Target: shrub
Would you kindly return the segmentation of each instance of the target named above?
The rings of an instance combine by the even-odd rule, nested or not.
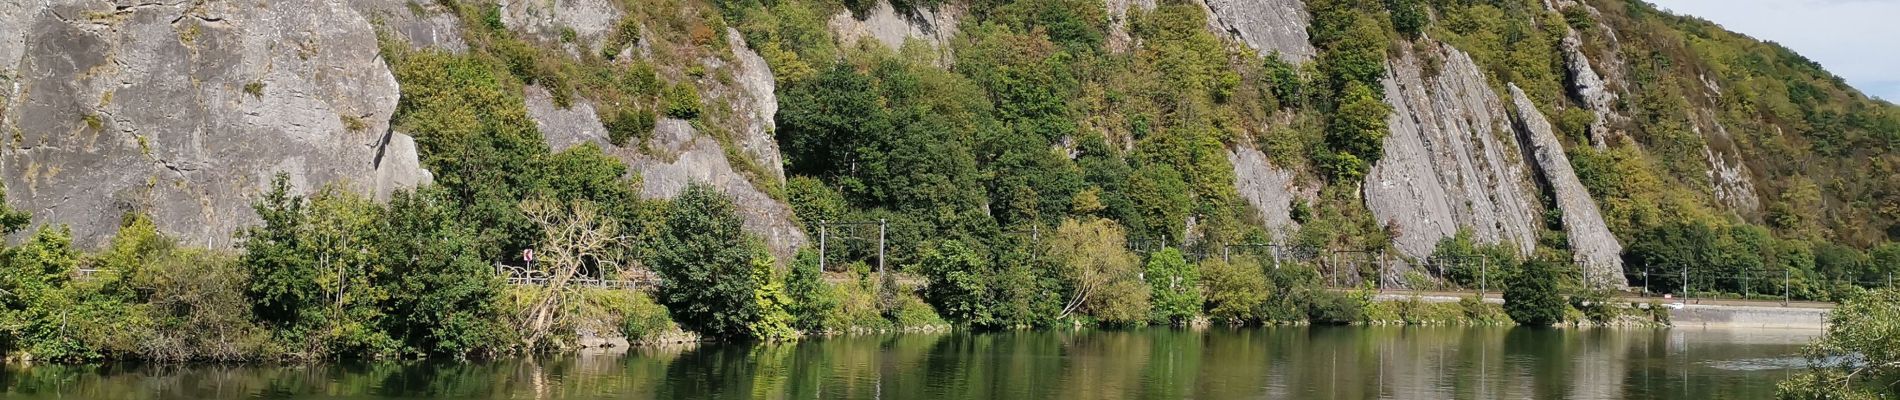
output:
[[[632,296],[626,307],[619,329],[629,342],[637,342],[653,339],[658,335],[677,328],[667,313],[665,308],[652,300],[645,292],[638,292]]]
[[[1306,313],[1310,321],[1317,324],[1344,325],[1364,320],[1366,306],[1364,301],[1347,295],[1329,291],[1315,291],[1308,293],[1313,297]]]
[[[1167,248],[1150,255],[1144,276],[1148,282],[1152,295],[1152,305],[1150,321],[1159,324],[1183,324],[1198,315],[1204,301],[1200,285],[1201,281],[1198,267],[1186,261],[1179,250],[1174,248]]]
[[[698,117],[701,111],[701,99],[696,87],[688,83],[682,83],[669,86],[662,90],[663,101],[665,113],[668,117],[683,119],[692,119]]]
[[[1557,278],[1562,273],[1559,269],[1563,262],[1545,257],[1540,257],[1526,263],[1523,270],[1514,277],[1504,291],[1505,309],[1511,319],[1521,325],[1537,327],[1546,327],[1561,321],[1566,310],[1565,302],[1557,287]]]
[[[614,107],[615,111],[604,119],[604,125],[607,130],[610,142],[615,146],[626,147],[636,139],[641,143],[650,138],[656,125],[656,118],[652,111],[629,105]]]
[[[839,306],[838,291],[823,281],[816,253],[810,249],[801,249],[787,274],[786,288],[791,301],[787,309],[793,318],[793,327],[802,331],[815,332],[842,327],[831,325],[831,315],[836,312]]]
[[[1272,292],[1266,277],[1259,269],[1251,265],[1244,265],[1216,260],[1209,260],[1202,263],[1202,283],[1206,288],[1206,300],[1209,317],[1215,320],[1235,324],[1248,324],[1260,322],[1265,317],[1259,312]]]
[[[761,312],[756,292],[770,277],[758,275],[752,265],[761,245],[742,230],[742,223],[730,199],[704,184],[693,184],[686,188],[666,213],[664,230],[655,240],[651,265],[666,283],[660,289],[660,300],[681,326],[708,338],[727,339],[750,337],[754,332],[747,326],[760,318]]]

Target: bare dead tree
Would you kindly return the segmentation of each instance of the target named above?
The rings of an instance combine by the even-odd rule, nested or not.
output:
[[[594,203],[583,200],[564,202],[544,198],[525,201],[521,205],[522,212],[543,231],[543,242],[536,251],[536,261],[529,267],[543,273],[548,277],[533,304],[525,309],[521,318],[524,323],[524,345],[533,346],[540,342],[555,328],[563,325],[568,317],[565,312],[568,300],[577,290],[572,284],[578,274],[590,263],[602,271],[618,271],[621,267],[619,254],[624,248],[626,238],[622,236],[617,222],[602,215]]]

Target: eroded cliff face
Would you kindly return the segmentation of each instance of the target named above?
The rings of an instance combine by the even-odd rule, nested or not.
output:
[[[1582,267],[1588,284],[1600,287],[1623,288],[1629,283],[1622,273],[1621,244],[1607,226],[1595,201],[1577,177],[1560,140],[1548,120],[1524,92],[1514,84],[1509,86],[1520,136],[1525,142],[1525,146],[1562,216],[1563,225],[1575,263]]]
[[[1509,242],[1528,255],[1535,246],[1541,208],[1527,168],[1518,151],[1509,117],[1496,93],[1487,84],[1486,77],[1468,55],[1449,46],[1428,41],[1418,49],[1403,52],[1389,63],[1388,77],[1384,80],[1386,100],[1394,109],[1387,121],[1391,132],[1385,142],[1383,158],[1370,170],[1362,188],[1368,209],[1395,235],[1394,246],[1404,255],[1417,258],[1429,256],[1441,239],[1454,235],[1461,228],[1470,228],[1479,240],[1492,243]],[[1437,76],[1424,76],[1419,53],[1428,53],[1443,63]]]
[[[1215,31],[1224,33],[1235,40],[1245,44],[1265,56],[1277,53],[1284,59],[1298,63],[1310,60],[1316,52],[1308,37],[1308,12],[1302,0],[1206,0],[1199,2],[1209,13],[1209,23]]]
[[[578,98],[563,110],[546,90],[532,85],[523,89],[528,111],[552,149],[557,151],[591,142],[627,164],[641,179],[641,195],[650,198],[673,198],[694,182],[709,184],[732,198],[740,213],[746,230],[760,236],[780,261],[788,261],[807,240],[788,205],[761,189],[758,179],[782,185],[784,178],[780,153],[773,135],[777,106],[774,77],[762,58],[749,49],[736,31],[728,31],[726,37],[734,62],[713,58],[699,60],[710,76],[727,69],[733,78],[730,83],[709,80],[703,84],[708,107],[724,107],[733,111],[730,118],[699,123],[714,124],[732,133],[730,146],[767,176],[750,177],[736,168],[720,141],[696,128],[693,122],[669,118],[659,120],[644,152],[636,146],[624,148],[612,145],[590,99]]]
[[[381,193],[427,181],[408,136],[389,131],[388,122],[397,102],[399,86],[379,56],[376,36],[366,17],[339,2],[235,0],[218,2],[135,2],[68,1],[0,3],[0,74],[0,172],[13,205],[34,213],[38,223],[69,224],[79,244],[96,247],[116,232],[124,212],[147,212],[162,228],[194,246],[231,247],[235,230],[255,222],[249,200],[281,172],[302,192],[333,182],[363,193]]]
[[[906,41],[917,40],[940,53],[939,65],[948,65],[952,60],[949,50],[950,40],[956,35],[959,21],[965,13],[962,3],[956,2],[947,2],[938,6],[898,9],[887,0],[878,0],[864,15],[855,15],[849,11],[844,11],[832,16],[827,24],[838,42],[847,46],[854,46],[864,39],[875,40],[885,47],[893,50],[902,48]]]

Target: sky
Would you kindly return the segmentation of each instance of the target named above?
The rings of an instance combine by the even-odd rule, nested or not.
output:
[[[1864,93],[1890,101],[1900,102],[1900,0],[1648,0],[1662,8],[1680,14],[1696,16],[1717,23],[1730,30],[1762,40],[1776,42],[1819,63]]]

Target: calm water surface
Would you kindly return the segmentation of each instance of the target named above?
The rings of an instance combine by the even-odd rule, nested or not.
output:
[[[815,339],[787,345],[712,345],[486,362],[284,366],[165,366],[141,365],[8,367],[0,375],[0,397],[36,399],[185,399],[214,398],[389,399],[511,398],[537,399],[659,398],[668,399],[783,398],[982,399],[1118,399],[1122,398],[1515,399],[1751,399],[1772,397],[1774,383],[1803,367],[1797,353],[1818,331],[1730,330],[1542,330],[1495,328],[1274,327],[1245,329],[919,334]]]

